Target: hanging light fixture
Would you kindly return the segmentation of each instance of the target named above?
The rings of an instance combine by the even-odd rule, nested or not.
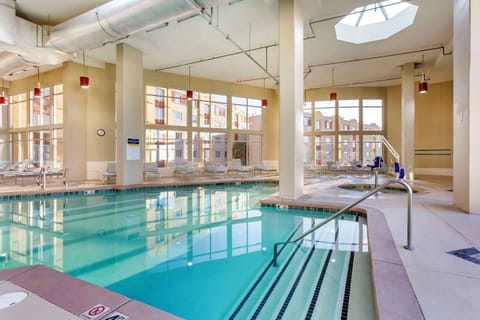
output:
[[[6,106],[7,104],[7,99],[5,95],[4,88],[4,80],[3,78],[1,79],[2,85],[1,83],[2,87],[2,94],[0,96],[0,106]]]
[[[266,108],[268,104],[268,102],[266,98],[266,93],[265,78],[263,80],[264,97],[261,101],[261,104],[262,108]]]
[[[33,97],[36,98],[41,98],[42,94],[42,91],[40,86],[39,73],[39,66],[36,66],[37,70],[37,85],[33,90]]]
[[[85,89],[89,88],[90,84],[89,83],[89,78],[87,75],[87,71],[85,63],[85,50],[83,50],[83,76],[80,76],[80,87],[84,89]]]
[[[425,80],[425,76],[423,73],[423,81],[420,82],[418,88],[418,92],[421,94],[428,92],[428,84]]]
[[[426,93],[428,90],[428,83],[426,82],[424,70],[424,55],[422,55],[422,80],[423,81],[419,82],[418,88],[418,92],[421,94]]]
[[[330,93],[330,101],[336,101],[337,99],[337,93],[333,91],[333,92]],[[332,68],[332,91],[334,88],[334,68]]]
[[[188,100],[192,100],[193,98],[193,90],[191,90],[191,85],[190,87],[191,81],[191,67],[189,64],[188,84],[188,88],[186,92],[187,101]]]

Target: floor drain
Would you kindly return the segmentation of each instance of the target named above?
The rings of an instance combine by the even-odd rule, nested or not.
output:
[[[11,307],[25,299],[28,295],[26,292],[20,292],[22,291],[18,292],[12,292],[0,295],[0,310],[5,309],[9,307]]]
[[[457,250],[446,252],[449,254],[451,254],[468,261],[472,262],[476,264],[480,264],[480,251],[474,247],[470,247],[472,248],[469,248]]]

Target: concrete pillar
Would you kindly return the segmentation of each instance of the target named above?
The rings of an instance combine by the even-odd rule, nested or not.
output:
[[[295,199],[303,195],[303,163],[304,159],[303,128],[303,9],[301,0],[279,0],[280,67],[280,101],[279,160],[279,196],[283,198]]]
[[[143,53],[127,44],[122,43],[117,45],[116,52],[117,112],[117,173],[116,182],[120,185],[129,185],[143,183],[143,168],[144,150],[143,143],[144,96],[143,73]]]
[[[477,140],[480,135],[480,126],[477,122],[480,118],[480,92],[478,88],[480,84],[480,40],[477,35],[480,25],[480,2],[475,0],[454,0],[454,7],[454,102],[453,114],[454,128],[454,173],[453,177],[454,205],[467,212],[480,214],[480,165],[480,145]]]
[[[415,111],[415,63],[411,62],[403,65],[402,72],[402,123],[401,127],[402,129],[401,152],[401,166],[405,168],[405,175],[406,179],[413,180],[414,178],[414,142]]]

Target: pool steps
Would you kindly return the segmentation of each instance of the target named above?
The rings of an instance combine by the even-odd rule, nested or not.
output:
[[[349,299],[353,268],[355,264],[352,252],[344,250],[335,250],[339,247],[333,243],[328,249],[323,243],[321,248],[312,246],[310,242],[302,241],[296,244],[283,247],[283,251],[278,255],[278,267],[274,267],[271,262],[265,275],[261,275],[260,285],[249,289],[240,301],[245,301],[229,315],[228,319],[348,319]],[[352,244],[358,242],[358,234],[352,234],[350,239]],[[316,240],[322,232],[327,230],[317,230]],[[259,283],[258,279],[253,283]],[[335,263],[336,268],[332,268]]]

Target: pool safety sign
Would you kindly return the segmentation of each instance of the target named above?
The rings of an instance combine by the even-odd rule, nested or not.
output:
[[[101,304],[97,304],[81,314],[80,316],[85,319],[92,320],[97,319],[106,314],[111,308]]]
[[[127,160],[140,160],[140,140],[141,139],[137,138],[128,137],[127,140],[126,159]]]

